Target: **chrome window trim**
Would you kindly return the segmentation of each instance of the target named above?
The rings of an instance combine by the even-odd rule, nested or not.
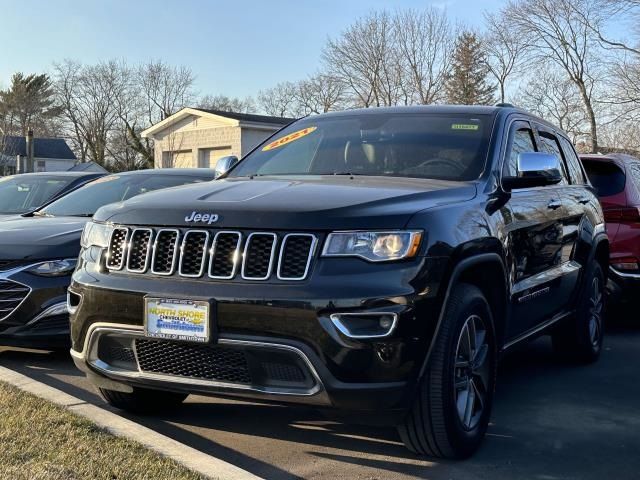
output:
[[[151,262],[151,273],[156,275],[167,276],[173,275],[175,273],[176,261],[178,257],[180,245],[180,231],[177,229],[168,229],[164,228],[157,231],[155,237]],[[160,272],[156,271],[154,267],[156,256],[157,246],[160,235],[165,232],[176,233],[176,240],[174,248],[171,267],[169,272]]]
[[[114,228],[111,233],[109,239],[109,243],[107,251],[109,256],[106,261],[106,266],[108,270],[113,271],[119,271],[123,269],[128,255],[128,244],[130,237],[130,229],[126,227],[119,226]],[[113,267],[109,266],[110,261],[112,252],[112,245],[113,237],[116,233],[116,232],[123,230],[126,231],[125,238],[123,244],[122,258],[120,263],[118,267]]]
[[[269,279],[272,273],[274,261],[274,256],[276,248],[277,248],[278,238],[276,234],[272,232],[252,232],[247,238],[243,252],[241,275],[242,279],[247,280],[259,281],[263,281]],[[245,270],[247,259],[247,254],[249,246],[250,246],[252,237],[257,235],[265,235],[273,237],[274,240],[271,249],[268,272],[266,276],[262,277],[249,277],[245,275]]]
[[[151,249],[154,231],[150,228],[136,228],[132,229],[130,238],[130,242],[132,241],[137,231],[138,232],[149,232],[149,238],[147,242],[147,246],[146,250],[145,261],[142,269],[130,269],[130,263],[132,248],[128,248],[127,258],[126,265],[126,271],[133,273],[144,273],[147,271],[150,259],[151,253]],[[128,246],[131,247],[131,245]]]
[[[373,339],[389,337],[396,329],[398,321],[398,314],[394,312],[347,312],[345,313],[335,313],[330,315],[330,318],[335,327],[345,336],[352,339]],[[352,334],[346,325],[340,321],[340,316],[375,316],[380,317],[389,315],[393,317],[392,325],[386,333],[377,335],[358,335]]]
[[[206,260],[207,253],[209,248],[209,239],[210,235],[207,230],[187,230],[184,234],[180,249],[180,256],[178,268],[178,273],[181,277],[188,278],[197,278],[201,277],[204,271]],[[184,255],[184,248],[189,235],[201,233],[205,235],[205,241],[203,253],[198,274],[186,274],[182,272],[182,268]]]
[[[306,233],[290,233],[285,235],[281,243],[280,251],[278,259],[277,274],[277,279],[285,281],[298,281],[303,280],[307,277],[311,264],[312,260],[315,255],[315,251],[317,246],[318,240],[315,235]],[[290,237],[311,237],[312,241],[309,251],[305,268],[304,273],[301,277],[282,277],[281,272],[283,256],[285,251],[286,243]]]
[[[208,277],[212,279],[229,280],[234,278],[237,273],[237,268],[240,263],[242,263],[243,254],[240,253],[240,250],[242,242],[242,233],[238,231],[222,230],[215,233],[209,253]],[[215,276],[211,274],[218,237],[220,234],[232,234],[237,236],[236,250],[235,259],[234,257],[232,272],[230,276]]]

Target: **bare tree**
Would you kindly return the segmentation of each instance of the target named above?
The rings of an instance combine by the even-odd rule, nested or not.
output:
[[[301,116],[301,108],[298,102],[298,88],[296,84],[292,82],[282,82],[273,87],[259,92],[257,99],[259,107],[268,115],[283,117],[296,117]]]
[[[640,55],[640,47],[638,44],[634,45],[624,40],[612,38],[606,28],[611,18],[621,18],[623,14],[635,21],[635,33],[640,37],[640,26],[638,26],[638,20],[640,20],[640,0],[595,0],[594,13],[588,15],[581,9],[579,4],[575,6],[576,15],[580,18],[584,26],[597,36],[602,45],[608,48],[622,50],[635,55]]]
[[[83,161],[89,159],[101,165],[107,165],[109,137],[120,118],[116,100],[122,96],[122,91],[127,88],[127,80],[123,65],[115,61],[110,61],[91,66],[83,66],[70,60],[55,65],[55,82],[58,99],[63,108],[74,145],[78,148]]]
[[[505,27],[499,15],[486,13],[485,16],[485,22],[487,30],[483,43],[485,47],[487,64],[490,73],[494,76],[497,81],[500,94],[500,102],[505,102],[507,81],[513,76],[520,73],[520,68],[523,64],[526,48],[526,44],[516,31]]]
[[[323,52],[323,59],[330,74],[347,85],[354,106],[364,107],[396,105],[402,96],[401,73],[402,68],[399,62],[399,56],[394,39],[393,18],[386,12],[375,12],[363,18],[359,19],[346,29],[338,38],[329,40]]]
[[[578,88],[585,111],[589,120],[591,148],[594,152],[598,150],[598,122],[595,111],[593,93],[596,81],[599,57],[597,53],[598,44],[593,32],[587,25],[591,18],[597,14],[597,0],[540,0],[533,2],[526,0],[511,0],[503,11],[502,16],[505,25],[510,25],[518,35],[526,40],[529,54],[537,61],[550,60],[563,69],[567,76]],[[577,11],[582,12],[578,16]]]
[[[583,108],[580,94],[575,84],[568,79],[559,72],[547,67],[542,67],[536,74],[532,76],[519,93],[517,100],[518,105],[555,124],[570,135],[574,143],[589,134],[589,122]]]
[[[138,80],[145,102],[145,110],[149,124],[157,123],[192,103],[195,99],[193,88],[195,77],[188,67],[175,67],[158,60],[146,63],[138,68]]]
[[[423,10],[412,10],[398,11],[393,18],[394,34],[402,75],[402,87],[405,99],[404,103],[432,104],[442,99],[444,87],[451,64],[451,60],[455,45],[456,34],[444,10],[433,8]]]
[[[256,108],[254,100],[250,97],[245,98],[231,97],[224,95],[207,95],[202,97],[201,97],[197,104],[198,108],[230,112],[247,113],[255,112]]]
[[[304,114],[317,114],[324,113],[341,108],[344,103],[344,99],[345,87],[344,83],[332,75],[319,73],[308,78],[300,82],[297,86],[297,101]]]

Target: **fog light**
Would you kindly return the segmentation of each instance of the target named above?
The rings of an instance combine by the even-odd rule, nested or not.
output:
[[[344,335],[350,338],[357,339],[380,338],[387,337],[392,334],[396,327],[398,318],[397,313],[379,312],[365,312],[353,313],[349,312],[330,315],[330,319],[338,330]]]

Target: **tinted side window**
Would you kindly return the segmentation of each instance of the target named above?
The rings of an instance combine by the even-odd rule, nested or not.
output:
[[[543,131],[539,132],[541,143],[541,150],[550,154],[555,155],[558,159],[561,165],[562,175],[563,173],[563,179],[559,184],[568,184],[568,175],[566,170],[566,166],[564,162],[564,158],[561,150],[560,145],[557,139],[554,135],[547,132]]]
[[[532,152],[536,151],[532,129],[523,127],[515,131],[513,135],[513,139],[510,151],[504,166],[503,176],[516,176],[517,172],[517,158],[520,153]]]
[[[578,158],[573,147],[569,141],[563,137],[560,137],[560,142],[563,148],[565,154],[565,158],[567,162],[570,177],[573,184],[585,184],[586,180]]]
[[[590,181],[597,191],[599,197],[605,197],[618,194],[624,190],[626,178],[624,173],[619,167],[612,163],[601,161],[597,161],[585,159],[583,163]]]

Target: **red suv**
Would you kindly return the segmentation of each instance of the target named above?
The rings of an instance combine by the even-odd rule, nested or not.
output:
[[[621,293],[629,287],[640,284],[640,159],[625,154],[610,154],[608,155],[582,155],[581,159],[591,182],[596,189],[602,205],[605,217],[607,233],[610,240],[610,278],[613,282],[613,293]]]

